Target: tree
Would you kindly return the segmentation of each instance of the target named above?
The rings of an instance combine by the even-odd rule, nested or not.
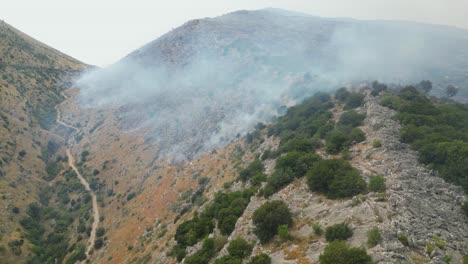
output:
[[[353,235],[353,231],[350,229],[348,225],[344,223],[339,223],[341,224],[337,224],[327,227],[325,232],[325,236],[327,241],[341,240],[345,240],[349,238]]]
[[[420,82],[419,85],[426,95],[427,94],[432,90],[432,82],[431,82],[428,80],[424,80]]]
[[[340,125],[347,126],[356,127],[361,125],[363,120],[365,119],[365,115],[364,114],[360,114],[353,110],[351,110],[343,113],[340,118],[338,124]]]
[[[366,183],[359,173],[359,171],[352,167],[347,161],[339,159],[320,160],[314,164],[307,174],[307,182],[311,191],[315,191],[323,193],[330,199],[337,199],[350,197],[363,192],[366,191]]]
[[[230,255],[238,258],[242,259],[250,255],[252,251],[253,247],[252,245],[242,238],[239,237],[231,241],[227,249]]]
[[[104,244],[104,242],[102,238],[99,238],[95,240],[94,244],[94,248],[96,249],[100,249]]]
[[[344,109],[350,109],[358,107],[362,105],[365,95],[357,92],[353,92],[351,93],[350,93],[346,100]]]
[[[339,88],[335,93],[335,99],[339,101],[344,102],[348,97],[350,93],[345,87],[341,87],[343,88]]]
[[[259,207],[254,213],[252,219],[255,226],[254,232],[262,243],[267,243],[275,236],[280,225],[286,225],[290,226],[292,223],[292,215],[288,207],[284,202],[279,200],[268,202]]]
[[[99,237],[103,236],[105,232],[105,231],[104,227],[98,227],[96,230],[96,236]]]
[[[452,85],[448,85],[446,89],[446,93],[449,98],[455,96],[458,92],[458,88],[456,88],[456,87]]]
[[[253,257],[248,264],[271,264],[271,259],[268,255],[264,254],[260,254]]]
[[[323,253],[319,256],[319,260],[321,264],[371,264],[372,260],[370,256],[369,257],[364,249],[356,248],[351,248],[343,241],[333,241],[326,246]]]

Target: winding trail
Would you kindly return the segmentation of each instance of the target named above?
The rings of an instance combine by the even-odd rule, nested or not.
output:
[[[93,247],[96,236],[96,231],[99,225],[100,217],[96,194],[94,192],[90,187],[89,183],[81,174],[76,166],[75,160],[72,154],[71,149],[72,145],[67,140],[66,144],[67,146],[66,153],[68,160],[68,164],[76,174],[81,183],[90,195],[92,199],[93,217],[93,221],[89,239],[87,244],[85,253],[87,260],[89,257],[89,253]],[[75,130],[75,134],[79,132],[79,129],[62,121],[61,116],[61,112],[59,107],[63,102],[56,106],[57,113],[56,122],[61,125],[68,128]],[[66,101],[68,98],[66,95],[62,93]]]

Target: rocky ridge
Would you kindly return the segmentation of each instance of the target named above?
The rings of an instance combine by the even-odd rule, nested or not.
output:
[[[399,141],[400,124],[392,118],[396,112],[379,104],[379,98],[367,95],[365,105],[358,110],[367,114],[364,124],[360,127],[366,134],[367,140],[351,148],[352,158],[351,162],[354,167],[358,168],[367,180],[371,175],[379,174],[385,176],[387,188],[385,197],[372,193],[357,196],[350,200],[330,200],[321,195],[310,192],[304,179],[298,179],[268,199],[254,196],[236,225],[235,229],[228,239],[229,241],[237,237],[242,237],[251,241],[256,241],[252,219],[253,212],[268,200],[283,200],[288,204],[294,216],[294,225],[290,231],[294,239],[283,244],[273,243],[265,245],[256,244],[253,255],[261,252],[269,254],[272,258],[273,263],[318,263],[318,257],[325,247],[327,241],[322,237],[315,235],[311,227],[313,223],[318,223],[324,228],[337,223],[346,222],[352,227],[354,234],[348,241],[352,246],[365,247],[376,263],[445,263],[449,259],[454,263],[462,263],[463,256],[468,250],[468,226],[459,204],[465,199],[462,188],[447,183],[426,167],[418,163],[417,152]],[[370,248],[366,245],[368,231],[373,227],[377,227],[381,230],[383,239],[377,246]],[[374,139],[380,139],[382,147],[375,148],[371,145]],[[226,245],[219,256],[227,254]],[[267,164],[273,164],[272,160],[267,160]],[[325,154],[321,154],[326,158],[331,158]]]

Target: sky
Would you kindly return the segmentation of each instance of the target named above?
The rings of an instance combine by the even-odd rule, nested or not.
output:
[[[176,27],[191,19],[216,16],[242,9],[254,10],[269,7],[281,8],[326,17],[350,17],[360,19],[372,19],[403,20],[455,26],[468,29],[468,0],[305,0],[167,0],[163,1],[159,0],[85,0],[75,1],[53,0],[0,0],[0,19],[44,43],[88,64],[100,66],[110,65],[129,53]]]

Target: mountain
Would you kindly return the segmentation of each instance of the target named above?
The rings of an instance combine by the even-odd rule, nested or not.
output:
[[[0,215],[1,222],[0,229],[1,238],[0,243],[1,248],[0,259],[6,263],[17,263],[26,262],[27,256],[31,250],[27,245],[19,220],[25,215],[28,204],[39,201],[45,189],[51,183],[47,173],[51,170],[49,159],[44,153],[48,146],[56,151],[55,146],[63,143],[63,138],[50,130],[55,124],[55,106],[63,100],[62,91],[70,87],[73,81],[86,65],[37,41],[2,21],[0,21],[0,115],[1,119],[0,134],[0,191],[1,195],[0,204],[2,208]],[[16,245],[25,243],[21,248]],[[11,248],[15,248],[13,255]]]
[[[2,145],[0,188],[4,210],[0,212],[1,226],[0,260],[16,263],[271,263],[433,263],[462,263],[467,257],[467,203],[468,109],[458,102],[464,99],[465,62],[467,31],[448,27],[401,22],[322,18],[278,9],[240,11],[217,17],[191,21],[137,50],[110,67],[95,70],[34,40],[6,25],[1,50],[17,52],[1,68],[7,80],[1,81]],[[461,89],[456,97],[439,98],[448,83]],[[368,81],[377,78],[390,84]]]
[[[267,121],[277,115],[284,106],[289,106],[311,95],[313,91],[324,90],[375,79],[396,84],[417,82],[427,79],[434,83],[433,94],[442,95],[447,85],[452,84],[460,88],[460,101],[466,96],[466,76],[468,49],[468,31],[449,27],[402,22],[322,18],[273,9],[255,11],[240,11],[213,18],[199,19],[190,21],[133,52],[114,65],[91,73],[80,80],[80,98],[82,105],[90,107],[109,105],[120,107],[120,125],[122,129],[148,128],[146,139],[160,146],[161,155],[174,157],[178,160],[191,158],[199,153],[227,143],[239,134],[243,135],[259,121]]]

